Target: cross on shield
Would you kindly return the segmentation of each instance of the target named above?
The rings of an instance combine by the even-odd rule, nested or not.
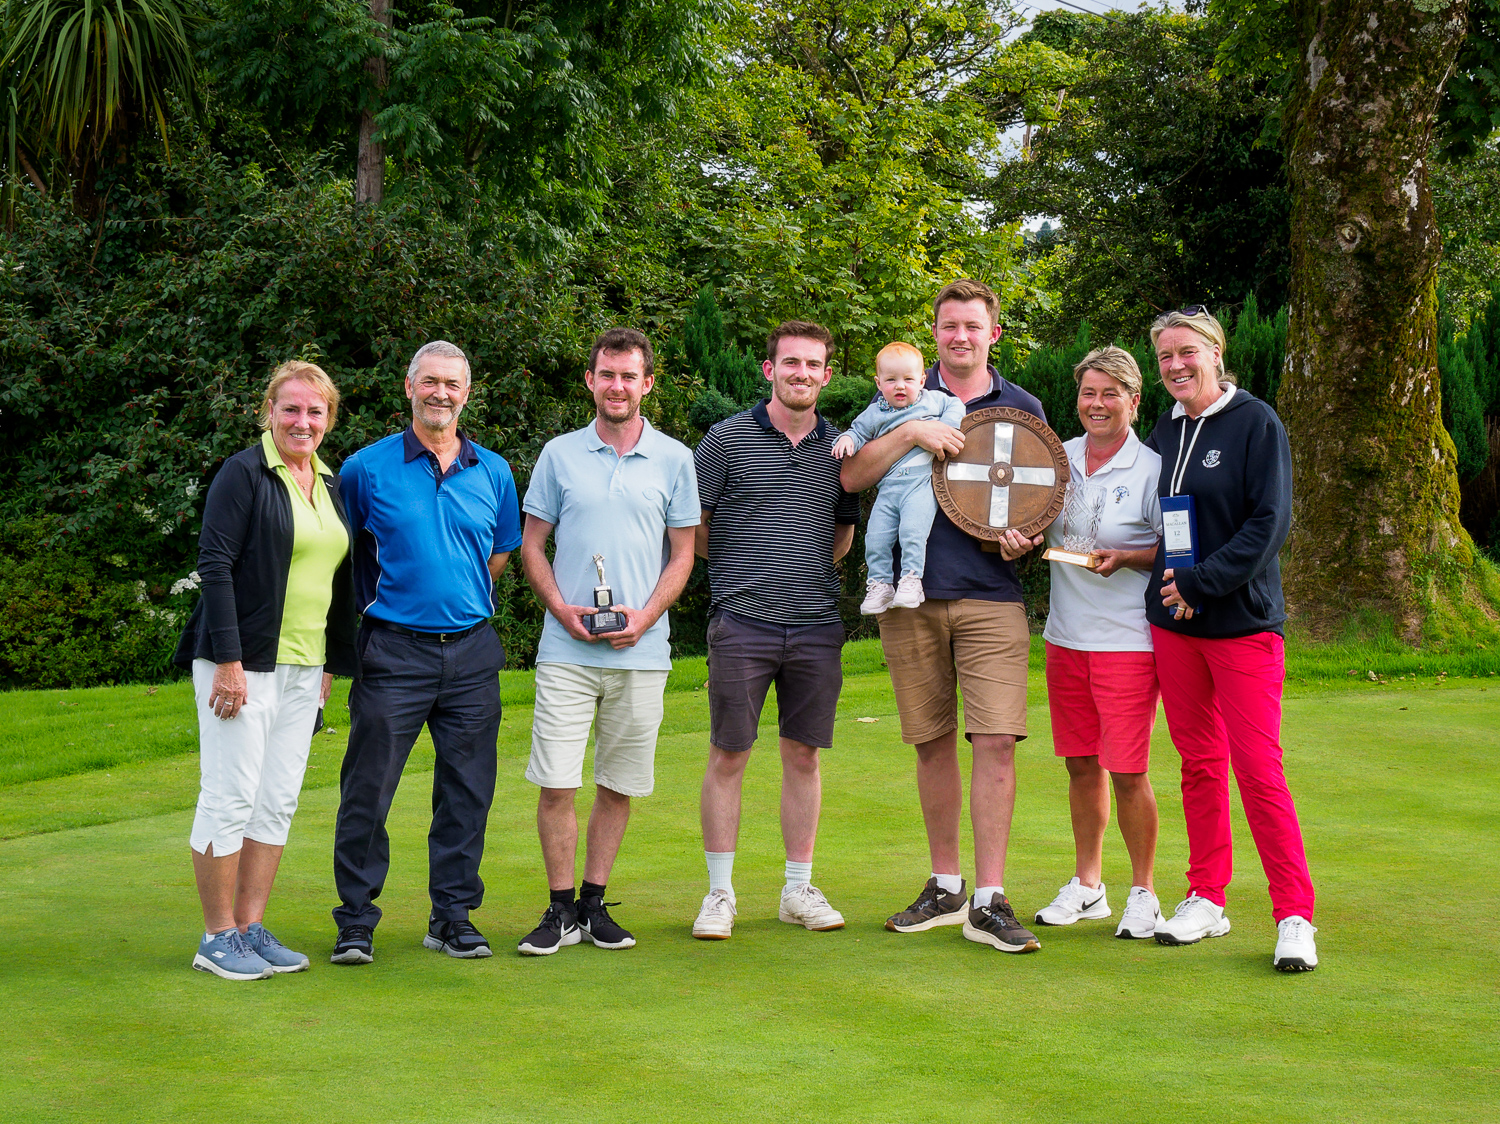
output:
[[[1005,530],[1013,528],[1030,537],[1049,524],[1061,509],[1064,490],[1069,477],[1066,454],[1059,439],[1040,419],[1024,411],[997,407],[977,411],[967,416],[962,427],[967,441],[958,458],[943,463],[933,472],[934,493],[951,520],[970,535],[990,541],[998,540]]]

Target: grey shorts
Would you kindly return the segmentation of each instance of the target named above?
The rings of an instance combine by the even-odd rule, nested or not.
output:
[[[818,748],[831,748],[837,702],[842,686],[841,650],[846,636],[842,624],[785,626],[759,621],[722,611],[713,617],[707,627],[711,745],[729,752],[749,751],[755,743],[761,711],[770,685],[775,682],[780,737]]]

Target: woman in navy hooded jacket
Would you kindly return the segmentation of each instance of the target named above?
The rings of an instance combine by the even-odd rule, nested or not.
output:
[[[1165,568],[1165,542],[1159,547],[1146,607],[1169,732],[1182,758],[1182,793],[1190,852],[1188,896],[1154,933],[1161,944],[1189,944],[1230,932],[1224,893],[1233,873],[1228,773],[1232,765],[1253,838],[1266,873],[1278,936],[1272,964],[1283,971],[1311,970],[1317,962],[1312,920],[1314,897],[1300,827],[1285,777],[1279,740],[1284,669],[1283,625],[1286,618],[1277,557],[1290,528],[1292,489],[1290,452],[1285,430],[1271,406],[1236,387],[1223,368],[1225,337],[1221,324],[1203,307],[1165,313],[1152,325],[1151,336],[1162,379],[1175,404],[1162,415],[1146,444],[1162,457],[1159,496],[1191,496],[1196,514],[1196,564]]]

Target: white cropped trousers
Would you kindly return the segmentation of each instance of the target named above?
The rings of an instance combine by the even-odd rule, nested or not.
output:
[[[273,672],[246,671],[247,701],[233,720],[219,719],[208,706],[216,664],[200,658],[193,662],[193,679],[200,734],[201,788],[190,838],[192,849],[201,854],[212,844],[214,857],[237,853],[246,837],[263,844],[282,846],[286,844],[304,776],[321,692],[322,667],[278,664]]]

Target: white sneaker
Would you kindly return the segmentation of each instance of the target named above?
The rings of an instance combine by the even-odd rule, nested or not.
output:
[[[728,891],[717,889],[711,891],[704,899],[698,916],[693,925],[692,934],[695,938],[703,940],[726,940],[731,936],[736,910],[733,898]]]
[[[1156,895],[1144,887],[1134,885],[1130,891],[1115,937],[1125,939],[1146,939],[1152,937],[1162,922],[1159,900]]]
[[[812,931],[827,931],[841,928],[846,924],[842,914],[832,908],[821,891],[807,883],[784,887],[780,900],[779,919],[784,922],[801,925]]]
[[[1057,926],[1071,925],[1080,920],[1108,918],[1112,912],[1107,902],[1105,886],[1101,883],[1097,889],[1084,886],[1076,875],[1061,888],[1053,902],[1036,913],[1035,921],[1042,924]]]
[[[1278,970],[1286,972],[1310,971],[1316,968],[1318,961],[1313,934],[1318,931],[1310,922],[1299,915],[1294,915],[1283,919],[1278,925],[1278,936],[1273,958],[1273,966]]]
[[[914,574],[905,574],[899,579],[894,596],[890,604],[894,607],[916,608],[926,600],[921,577]]]
[[[896,594],[896,588],[890,583],[872,579],[867,582],[867,593],[859,608],[861,615],[878,615],[890,607]]]
[[[1227,934],[1232,926],[1223,909],[1203,897],[1192,895],[1177,905],[1172,918],[1157,922],[1154,933],[1155,938],[1159,943],[1171,945],[1183,945],[1196,943],[1206,937],[1218,937]]]

